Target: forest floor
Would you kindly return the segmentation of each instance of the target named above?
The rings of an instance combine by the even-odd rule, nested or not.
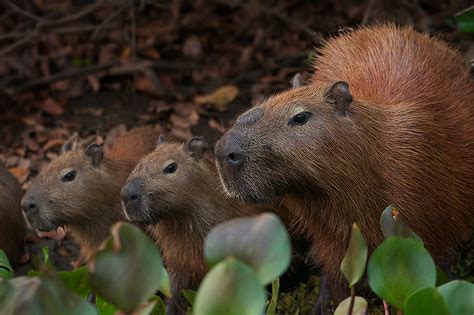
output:
[[[83,138],[100,143],[112,140],[128,128],[143,125],[153,125],[165,132],[183,140],[201,134],[213,144],[231,124],[238,114],[269,95],[288,88],[290,80],[295,73],[302,72],[307,79],[311,74],[311,62],[323,40],[359,26],[387,22],[412,25],[417,29],[440,37],[459,49],[468,62],[474,59],[473,35],[459,33],[453,25],[453,15],[469,6],[469,0],[450,1],[422,0],[349,1],[343,0],[311,1],[243,1],[231,0],[197,1],[121,0],[114,1],[66,0],[6,1],[0,2],[0,157],[26,190],[42,166],[58,156],[61,145],[76,131]],[[24,272],[31,267],[31,258],[39,253],[41,247],[48,245],[52,263],[59,269],[70,269],[77,264],[77,249],[69,239],[53,235],[39,236],[31,231],[27,237],[26,252],[20,272]],[[473,268],[473,251],[465,255]]]

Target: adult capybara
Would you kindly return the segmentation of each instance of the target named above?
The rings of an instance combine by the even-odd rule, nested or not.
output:
[[[321,264],[333,289],[335,301],[340,301],[344,296],[343,284],[339,268],[347,247],[352,223],[358,222],[371,250],[384,240],[379,224],[381,212],[389,204],[396,204],[408,226],[421,236],[427,248],[438,262],[448,258],[472,231],[474,202],[474,85],[459,53],[440,40],[415,31],[410,27],[396,27],[392,25],[382,25],[358,30],[330,40],[319,52],[320,56],[315,61],[315,72],[309,85],[299,86],[270,98],[239,117],[232,128],[222,137],[215,149],[220,176],[229,194],[253,202],[281,199],[300,223],[299,228],[312,242],[311,258],[315,264]]]
[[[4,250],[11,264],[14,266],[18,264],[23,248],[23,241],[25,233],[25,222],[21,212],[20,202],[22,195],[22,190],[19,182],[0,161],[0,249]]]
[[[64,226],[80,247],[83,258],[88,260],[97,247],[109,234],[110,226],[115,222],[124,218],[120,198],[120,191],[129,174],[138,162],[139,158],[150,152],[155,148],[160,133],[150,127],[140,127],[132,130],[116,139],[116,143],[112,149],[104,154],[102,147],[96,144],[89,145],[85,150],[77,149],[72,149],[69,143],[64,144],[62,154],[48,165],[37,177],[30,188],[22,199],[22,208],[28,222],[33,229],[44,231],[50,231]]]

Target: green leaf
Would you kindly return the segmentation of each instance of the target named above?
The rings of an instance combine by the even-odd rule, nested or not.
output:
[[[404,305],[403,312],[404,310],[404,315],[421,315],[425,314],[436,315],[450,315],[448,308],[442,296],[435,287],[428,287],[419,290],[412,294],[407,300]]]
[[[368,305],[367,301],[363,298],[358,296],[355,296],[354,305],[352,311],[352,315],[365,315]],[[350,308],[351,297],[348,297],[339,304],[335,311],[334,315],[346,315],[348,314],[349,306]]]
[[[112,236],[107,239],[103,245],[103,247],[87,265],[89,273],[88,276],[89,284],[98,295],[117,306],[122,310],[126,312],[130,312],[149,299],[159,288],[162,282],[162,264],[159,252],[152,241],[138,228],[130,224],[119,222],[112,227]]]
[[[114,305],[108,302],[99,296],[96,296],[96,307],[98,311],[99,315],[113,315],[120,309]]]
[[[455,15],[455,19],[457,26],[457,28],[459,32],[470,33],[474,33],[474,6],[472,6]]]
[[[18,314],[37,314],[60,315],[64,314],[79,315],[92,315],[97,313],[94,307],[89,303],[80,298],[78,295],[68,289],[66,285],[58,278],[45,275],[38,277],[31,278],[25,277],[20,277],[9,280],[9,284],[15,289],[7,289],[7,297],[6,302],[2,293],[0,295],[0,312],[3,315]]]
[[[251,266],[254,270],[258,278],[263,285],[267,285],[280,276],[288,267],[291,261],[291,244],[290,239],[285,227],[279,218],[274,213],[266,213],[253,217],[232,219],[213,228],[206,238],[205,243],[205,255],[208,262],[211,266],[229,257],[236,257]]]
[[[439,286],[448,282],[449,282],[449,279],[443,270],[441,270],[437,265],[436,267],[436,274],[437,272],[436,279],[436,286]]]
[[[14,275],[14,271],[12,267],[9,262],[8,257],[7,257],[5,252],[1,249],[0,250],[0,278],[3,278],[8,279],[13,277]]]
[[[368,251],[366,243],[364,237],[361,232],[357,225],[354,222],[352,229],[351,238],[344,258],[342,262],[340,267],[343,274],[348,281],[351,288],[360,280],[363,275],[366,266]]]
[[[186,290],[181,290],[181,294],[186,300],[189,304],[191,306],[193,306],[194,305],[197,292],[193,290],[184,289]]]
[[[272,282],[272,296],[269,304],[267,310],[267,315],[276,315],[276,310],[278,303],[278,299],[280,283],[280,279],[278,278]]]
[[[86,298],[91,291],[92,290],[87,281],[87,269],[84,266],[77,268],[72,271],[63,271],[56,273],[64,282],[69,288],[81,296],[81,297]]]
[[[386,239],[390,237],[395,236],[410,238],[414,239],[418,241],[423,245],[423,240],[415,233],[407,227],[400,215],[400,211],[394,205],[389,205],[382,213],[380,221],[381,228],[384,235]]]
[[[234,258],[228,258],[215,266],[204,278],[197,294],[193,314],[196,315],[258,315],[263,313],[266,300],[266,296],[265,291],[251,268],[245,264]]]
[[[150,314],[153,315],[166,315],[166,305],[164,301],[158,296],[154,296],[149,300],[155,302],[155,305],[153,309]]]
[[[371,288],[378,296],[399,309],[402,309],[407,298],[416,291],[425,287],[434,287],[436,279],[436,269],[433,260],[426,249],[416,240],[397,237],[391,237],[383,242],[374,252],[369,260],[368,269],[368,281]]]
[[[161,266],[162,272],[162,281],[159,290],[161,292],[167,297],[171,297],[172,295],[170,285],[169,275],[167,271],[164,267],[165,266]]]
[[[474,284],[470,283],[466,281],[458,280],[454,280],[439,287],[438,289],[439,293],[443,296],[450,311],[454,315],[470,315],[474,314]]]

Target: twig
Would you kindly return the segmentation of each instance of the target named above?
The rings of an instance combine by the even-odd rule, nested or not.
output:
[[[361,26],[363,26],[367,24],[369,20],[372,13],[373,7],[375,3],[375,0],[369,0],[369,3],[365,12],[363,18],[361,22]]]
[[[8,46],[0,52],[0,59],[11,52],[27,43],[32,40],[38,35],[38,31],[37,30],[33,30],[32,32],[27,35],[25,36],[27,37],[22,38]]]
[[[308,37],[312,40],[319,43],[322,39],[322,37],[320,33],[315,31],[304,24],[299,22],[299,21],[292,19],[285,14],[278,10],[264,6],[264,5],[259,4],[259,8],[260,7],[262,12],[267,13],[276,17],[287,24],[294,29],[301,31]]]
[[[9,1],[5,1],[6,5],[7,5],[11,8],[16,12],[29,18],[37,22],[44,22],[45,20],[26,11],[14,4]]]
[[[127,64],[121,65],[117,62],[99,65],[94,65],[76,70],[66,71],[52,75],[51,76],[33,80],[26,83],[17,88],[1,87],[9,94],[15,94],[26,89],[44,85],[63,80],[81,77],[100,72],[105,72],[106,75],[115,76],[127,75],[132,73],[141,72],[151,68],[157,68],[163,70],[192,70],[197,66],[192,63],[181,63],[156,60],[158,61],[142,61],[131,64]]]
[[[101,31],[116,17],[122,13],[125,9],[127,7],[123,6],[121,7],[120,7],[116,10],[110,15],[97,27],[96,28],[91,36],[92,39],[96,39],[96,38]]]
[[[71,22],[81,18],[93,12],[105,4],[105,0],[99,0],[94,3],[75,13],[59,19],[55,20],[50,20],[44,21],[38,24],[37,27],[43,28],[41,27],[55,26]]]

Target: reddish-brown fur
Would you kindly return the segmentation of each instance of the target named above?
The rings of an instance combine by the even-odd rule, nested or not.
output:
[[[22,194],[21,186],[18,181],[7,169],[0,161],[0,244],[0,249],[4,250],[11,264],[14,266],[19,263],[20,256],[22,252],[23,245],[22,247],[25,231],[25,222],[21,213],[20,202]]]
[[[87,150],[72,150],[65,152],[47,166],[38,176],[31,187],[25,195],[22,202],[24,210],[28,204],[33,202],[39,206],[39,210],[32,213],[27,213],[27,218],[32,228],[40,230],[53,230],[60,226],[64,226],[79,245],[83,258],[89,259],[98,246],[109,234],[110,226],[115,222],[124,218],[120,200],[120,189],[140,158],[154,149],[160,133],[151,128],[144,127],[134,129],[116,139],[116,143],[112,149],[105,154],[99,165],[94,166],[87,154]],[[76,171],[77,175],[72,182],[64,182],[60,179],[72,170]]]
[[[299,228],[312,242],[311,255],[314,263],[322,265],[332,283],[341,281],[339,267],[347,246],[352,222],[358,222],[372,250],[384,239],[379,226],[380,213],[390,203],[396,204],[411,229],[421,236],[429,250],[437,261],[449,258],[454,251],[470,234],[473,226],[474,188],[474,87],[461,56],[442,41],[416,32],[410,27],[399,28],[389,25],[362,29],[328,41],[315,62],[316,71],[309,85],[293,89],[275,96],[245,114],[221,140],[216,147],[221,177],[229,193],[253,201],[274,199],[283,194],[283,201],[291,210]],[[336,114],[332,103],[325,99],[325,94],[336,81],[346,81],[353,98],[346,115]],[[231,170],[225,163],[227,148],[237,141],[244,150],[247,159],[239,170]],[[292,116],[304,110],[314,114],[306,125],[291,127],[287,123]]]

